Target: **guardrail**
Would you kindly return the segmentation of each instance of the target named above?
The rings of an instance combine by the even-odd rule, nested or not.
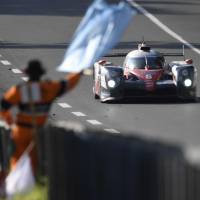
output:
[[[9,164],[9,157],[11,153],[12,149],[10,139],[10,130],[8,126],[2,121],[0,121],[0,172],[3,171],[7,171]]]
[[[134,200],[200,200],[200,166],[189,162],[185,157],[181,147],[177,145],[173,145],[151,140],[130,136],[115,135],[92,130],[85,129],[82,125],[69,122],[61,122],[55,125],[50,125],[44,128],[39,134],[40,140],[40,152],[45,152],[40,154],[40,161],[42,161],[42,169],[45,167],[49,180],[49,200],[70,200]],[[1,167],[6,168],[8,164],[8,152],[5,144],[9,144],[8,135],[3,128],[0,128],[0,149]]]
[[[199,166],[192,165],[186,160],[182,151],[181,147],[177,146],[130,136],[123,136],[110,134],[88,130],[84,130],[81,126],[74,126],[76,130],[71,129],[65,122],[61,125],[47,127],[47,133],[48,170],[50,187],[49,194],[49,199],[53,200],[57,199],[62,200],[104,200],[108,199],[119,200],[200,200],[200,170]]]

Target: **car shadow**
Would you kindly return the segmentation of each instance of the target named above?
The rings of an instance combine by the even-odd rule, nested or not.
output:
[[[200,97],[197,97],[196,100],[184,100],[179,98],[169,97],[160,98],[156,97],[133,97],[135,98],[130,98],[119,100],[106,102],[106,103],[111,104],[199,104],[200,102]]]

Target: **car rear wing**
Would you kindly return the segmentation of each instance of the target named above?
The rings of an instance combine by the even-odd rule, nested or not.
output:
[[[162,52],[163,56],[170,56],[168,57],[173,56],[180,56],[184,57],[184,61],[185,59],[185,47],[186,46],[182,45],[182,53],[163,53]]]
[[[162,53],[164,57],[165,56],[169,56],[167,57],[173,56],[171,57],[176,56],[183,56],[184,58],[184,54],[180,53]]]
[[[129,52],[125,53],[112,53],[104,55],[103,57],[125,57],[128,53]],[[182,53],[160,53],[164,56],[184,56],[184,54]]]
[[[182,51],[181,53],[160,53],[164,56],[171,57],[175,56],[173,57],[178,56],[176,57],[180,56],[184,57],[184,61],[185,59],[185,49],[183,44]],[[110,53],[103,56],[104,57],[124,57],[130,52],[127,52],[123,53]]]
[[[103,57],[125,57],[129,52],[125,53],[112,53],[104,55]]]

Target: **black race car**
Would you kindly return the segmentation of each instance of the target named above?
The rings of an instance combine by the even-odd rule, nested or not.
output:
[[[180,54],[164,54],[159,52],[152,49],[144,43],[138,44],[138,49],[130,52],[126,55],[123,66],[117,66],[112,63],[105,60],[100,60],[94,64],[94,81],[93,92],[95,98],[100,98],[100,102],[104,102],[112,100],[117,100],[125,98],[134,97],[140,97],[153,96],[157,97],[174,96],[178,97],[182,99],[191,100],[196,100],[196,94],[197,70],[194,66],[192,59],[190,59],[179,61],[173,61],[167,64],[165,61],[165,56],[180,56]],[[123,54],[118,54],[114,56],[123,56]]]

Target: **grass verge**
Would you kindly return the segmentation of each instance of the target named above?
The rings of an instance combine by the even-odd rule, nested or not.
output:
[[[13,199],[14,200],[46,200],[48,199],[47,190],[47,186],[45,185],[37,184],[33,189],[32,191],[27,194],[16,195]]]

